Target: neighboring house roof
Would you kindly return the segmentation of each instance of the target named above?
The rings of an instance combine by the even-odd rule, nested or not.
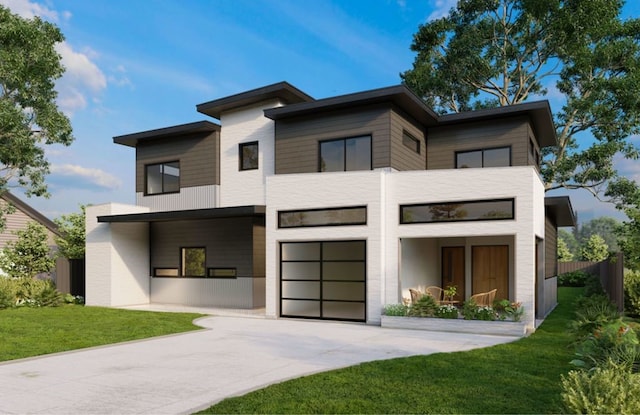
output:
[[[545,197],[545,208],[547,212],[552,214],[556,222],[556,226],[560,227],[577,226],[577,221],[576,216],[571,204],[569,196],[551,196],[549,197]]]
[[[397,105],[414,118],[425,125],[430,126],[434,126],[438,117],[435,112],[425,105],[423,101],[404,85],[399,85],[344,95],[322,99],[311,102],[300,103],[287,106],[269,109],[264,111],[266,117],[275,120],[327,111],[353,107],[355,105],[366,105],[387,102],[391,102]]]
[[[264,101],[277,98],[283,100],[285,104],[294,104],[304,102],[315,101],[315,99],[287,82],[281,82],[274,84],[215,100],[200,104],[196,106],[197,111],[210,116],[219,120],[223,112],[232,110]]]
[[[201,132],[205,132],[220,131],[220,125],[207,121],[199,121],[170,127],[152,130],[114,137],[113,140],[115,143],[125,145],[131,147],[136,147],[139,143],[163,138],[180,137],[189,134]]]
[[[58,228],[58,227],[55,223],[20,199],[8,191],[6,191],[0,194],[0,198],[9,203],[28,216],[35,221],[45,226],[48,230],[57,235],[61,237],[61,233]]]
[[[261,205],[254,205],[252,206],[244,206],[186,210],[149,212],[129,214],[107,215],[98,217],[98,222],[151,222],[181,220],[212,219],[217,218],[252,217],[264,217],[266,209],[266,207]]]
[[[540,146],[544,147],[557,145],[557,138],[555,130],[551,110],[548,101],[537,101],[486,109],[442,115],[438,118],[438,125],[458,124],[462,122],[467,122],[502,118],[523,115],[529,116],[530,118]]]

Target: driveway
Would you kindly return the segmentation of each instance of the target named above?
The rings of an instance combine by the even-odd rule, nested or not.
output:
[[[513,337],[490,336],[392,329],[350,323],[210,316],[195,321],[207,330],[8,362],[0,364],[0,414],[40,413],[45,414],[165,414],[192,413],[230,396],[240,395],[267,385],[300,376],[370,361],[415,355],[466,350],[514,341]]]

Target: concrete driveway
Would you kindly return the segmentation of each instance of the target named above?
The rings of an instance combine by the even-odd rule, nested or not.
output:
[[[288,379],[368,361],[415,355],[466,350],[514,341],[513,337],[488,336],[381,328],[359,324],[282,319],[278,320],[212,316],[199,319],[195,322],[207,329],[201,331],[8,362],[0,364],[0,414],[167,414],[190,413],[205,408],[218,401]]]

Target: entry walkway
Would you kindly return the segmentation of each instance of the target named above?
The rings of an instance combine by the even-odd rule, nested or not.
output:
[[[514,337],[506,337],[389,329],[359,324],[281,319],[277,320],[221,316],[209,316],[196,321],[206,330],[9,362],[0,363],[0,414],[169,414],[190,413],[205,408],[218,401],[288,379],[368,361],[423,354],[468,350],[513,341]]]

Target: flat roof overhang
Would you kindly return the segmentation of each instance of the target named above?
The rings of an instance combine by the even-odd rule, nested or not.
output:
[[[561,227],[575,227],[577,224],[576,216],[571,204],[569,196],[555,196],[551,197],[545,197],[545,209],[555,217],[556,221],[556,226]]]
[[[98,216],[96,220],[100,223],[144,223],[168,221],[189,220],[217,219],[228,218],[251,217],[265,217],[266,206],[261,205],[201,209],[140,213]]]
[[[114,143],[132,147],[136,147],[139,143],[159,139],[181,137],[185,135],[206,132],[220,131],[220,125],[207,121],[198,121],[196,122],[157,129],[141,132],[125,135],[117,136],[113,138]]]

